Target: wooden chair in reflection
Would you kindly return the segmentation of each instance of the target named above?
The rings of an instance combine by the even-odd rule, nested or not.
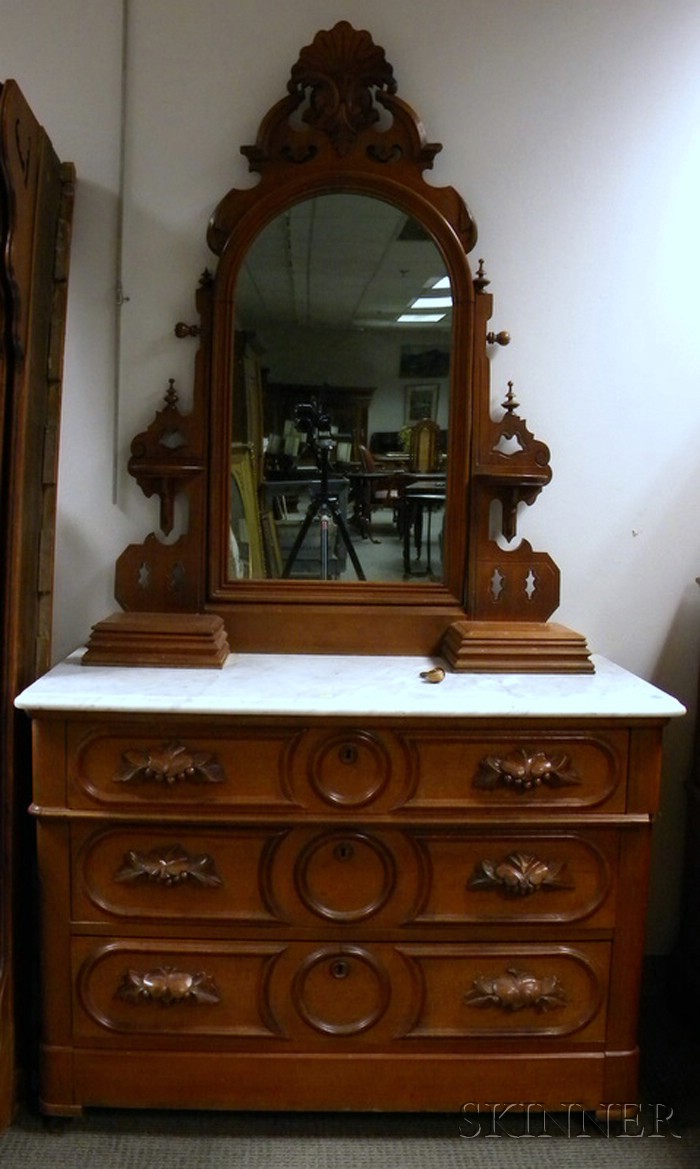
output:
[[[410,444],[410,459],[409,463],[410,471],[421,474],[436,472],[439,468],[440,455],[439,450],[441,432],[438,423],[430,419],[422,419],[414,424],[411,431]]]
[[[399,476],[396,472],[377,469],[374,457],[367,447],[360,445],[358,448],[362,470],[351,477],[354,481],[354,497],[355,509],[353,519],[363,536],[377,543],[378,539],[372,534],[371,525],[372,513],[379,509],[391,508],[395,520],[400,501]]]

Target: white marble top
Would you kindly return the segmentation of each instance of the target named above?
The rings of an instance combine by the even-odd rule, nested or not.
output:
[[[447,673],[443,681],[434,685],[421,679],[421,672],[436,664],[437,659],[408,656],[385,657],[373,656],[231,654],[222,669],[197,669],[82,666],[80,649],[25,690],[16,700],[16,706],[31,712],[90,712],[282,715],[485,717],[588,717],[665,719],[683,714],[685,708],[669,695],[605,659],[594,656],[595,674],[563,675]]]

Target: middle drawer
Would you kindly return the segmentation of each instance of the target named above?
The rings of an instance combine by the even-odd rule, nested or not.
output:
[[[600,929],[610,928],[614,922],[618,841],[617,829],[539,831],[438,828],[434,826],[407,829],[323,826],[206,828],[200,831],[164,826],[125,825],[101,827],[75,821],[72,825],[72,914],[74,923],[94,924],[121,921],[123,926],[224,923],[232,927],[317,928],[320,921],[331,927],[358,926],[393,930],[458,926],[469,923],[581,923]]]

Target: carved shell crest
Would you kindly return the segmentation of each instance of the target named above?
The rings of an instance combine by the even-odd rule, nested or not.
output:
[[[325,132],[341,155],[347,153],[359,132],[379,119],[372,92],[380,89],[392,94],[397,90],[392,67],[386,60],[384,50],[375,44],[367,31],[353,29],[348,22],[341,21],[331,30],[319,32],[311,45],[304,47],[291,73],[288,90],[301,103],[310,89],[309,109],[304,113],[304,121],[312,128]]]

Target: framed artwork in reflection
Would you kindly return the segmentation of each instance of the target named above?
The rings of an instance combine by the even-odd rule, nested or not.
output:
[[[437,414],[439,395],[439,385],[431,383],[422,383],[405,386],[405,423],[410,424],[425,419],[437,420]]]

